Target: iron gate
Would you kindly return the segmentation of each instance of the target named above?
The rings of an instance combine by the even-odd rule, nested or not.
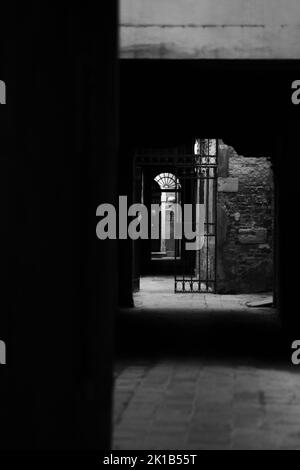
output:
[[[195,293],[216,292],[217,272],[217,175],[218,153],[218,139],[196,139],[194,153],[183,150],[144,150],[136,153],[135,160],[135,167],[154,166],[162,167],[164,171],[172,171],[176,177],[176,206],[182,209],[174,212],[174,218],[181,226],[179,237],[175,239],[174,282],[175,293]],[[190,235],[191,230],[195,235],[193,240]]]
[[[206,292],[216,292],[217,266],[217,251],[216,247],[217,239],[217,177],[218,143],[217,139],[197,139],[195,147],[195,154],[184,162],[176,167],[176,176],[181,186],[181,202],[182,212],[181,216],[183,229],[181,239],[176,239],[175,262],[175,292],[185,293]],[[191,242],[186,235],[187,224],[196,235],[192,244],[193,248],[189,249]],[[186,214],[186,204],[190,204],[192,209],[189,214]]]

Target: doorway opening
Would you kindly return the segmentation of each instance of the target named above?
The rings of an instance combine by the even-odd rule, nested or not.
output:
[[[184,146],[171,149],[138,149],[135,154],[134,165],[134,186],[135,202],[142,202],[147,206],[151,206],[151,234],[153,235],[153,224],[157,222],[156,236],[151,236],[150,240],[138,240],[133,242],[136,271],[135,276],[148,281],[137,284],[147,290],[151,284],[150,279],[157,279],[168,292],[184,294],[259,294],[265,302],[268,297],[272,303],[273,277],[273,220],[274,214],[273,179],[271,164],[269,158],[254,158],[238,155],[233,148],[216,138],[196,138]]]
[[[158,221],[158,233],[156,238],[151,238],[151,261],[160,260],[175,260],[175,223],[176,209],[175,204],[180,204],[181,198],[181,185],[175,175],[171,173],[160,173],[152,180],[151,205],[151,234],[154,230],[155,221]]]
[[[218,139],[203,139],[197,138],[188,145],[180,149],[148,150],[138,150],[135,156],[134,173],[141,176],[135,179],[135,193],[139,199],[137,202],[151,203],[151,235],[155,224],[159,227],[155,237],[151,236],[150,243],[139,244],[141,260],[141,274],[157,274],[172,275],[174,279],[174,293],[216,292],[216,260],[217,212],[216,207],[218,151]]]

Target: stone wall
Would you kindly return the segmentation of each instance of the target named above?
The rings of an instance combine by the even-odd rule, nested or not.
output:
[[[220,160],[218,184],[218,292],[259,292],[272,290],[273,276],[273,182],[271,164],[268,158],[248,158],[238,155],[231,146],[221,145],[220,152]]]

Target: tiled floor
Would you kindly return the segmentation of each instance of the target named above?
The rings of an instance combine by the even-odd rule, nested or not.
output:
[[[140,291],[135,294],[134,298],[135,306],[139,309],[149,309],[178,311],[183,309],[196,310],[203,313],[208,310],[217,312],[236,311],[240,312],[245,311],[249,312],[247,305],[248,302],[272,300],[272,296],[270,293],[254,294],[226,295],[200,293],[194,293],[174,294],[174,278],[170,276],[168,277],[142,277],[140,284]],[[259,309],[253,309],[251,313],[258,313]]]
[[[255,295],[231,296],[207,294],[172,294],[172,279],[142,279],[141,290],[135,297],[136,308],[122,313],[121,337],[125,339],[116,365],[114,423],[114,449],[172,450],[189,449],[300,449],[300,377],[297,367],[291,365],[289,355],[281,357],[277,353],[280,348],[279,325],[273,308],[248,308],[247,302],[267,299],[268,295]]]
[[[229,364],[220,365],[203,361],[162,361],[155,363],[133,363],[127,366],[116,379],[115,394],[115,420],[114,449],[152,449],[169,450],[192,449],[196,450],[215,449],[300,449],[300,376],[293,370],[278,370]]]

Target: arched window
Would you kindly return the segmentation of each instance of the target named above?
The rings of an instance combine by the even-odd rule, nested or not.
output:
[[[176,179],[175,175],[171,173],[162,173],[158,175],[153,179],[159,184],[161,190],[174,190],[180,188],[180,184],[178,179]]]

